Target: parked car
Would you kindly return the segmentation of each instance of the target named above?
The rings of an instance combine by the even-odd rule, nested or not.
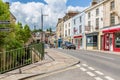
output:
[[[73,43],[66,41],[62,44],[62,48],[65,49],[76,49],[76,47]]]

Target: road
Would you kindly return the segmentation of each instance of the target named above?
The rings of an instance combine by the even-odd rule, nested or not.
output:
[[[100,74],[105,76],[104,77],[110,78],[107,80],[120,80],[119,75],[120,77],[120,56],[112,54],[99,52],[92,51],[78,50],[67,50],[57,49],[55,50],[60,51],[66,53],[75,57],[79,58],[81,62],[81,64],[84,64],[90,67],[94,68],[99,72],[97,73],[102,73]]]
[[[70,69],[66,69],[59,71],[43,75],[33,78],[29,79],[32,80],[120,80],[119,75],[120,77],[120,56],[112,54],[92,51],[78,50],[74,50],[58,49],[53,49],[61,52],[62,52],[66,54],[71,55],[75,57],[80,59],[81,63],[72,67],[68,68]]]

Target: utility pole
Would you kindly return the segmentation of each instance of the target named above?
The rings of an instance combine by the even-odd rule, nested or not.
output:
[[[41,42],[43,42],[43,17],[42,8],[41,10],[41,31],[42,29],[41,36]]]
[[[42,29],[41,36],[41,42],[43,42],[43,16],[47,16],[49,15],[44,15],[42,11],[42,7],[41,9],[41,31]]]

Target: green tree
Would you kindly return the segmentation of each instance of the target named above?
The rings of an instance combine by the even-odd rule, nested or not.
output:
[[[25,25],[24,28],[25,38],[24,42],[27,42],[31,36],[31,31],[28,25]]]
[[[10,20],[10,12],[7,4],[6,4],[2,2],[4,1],[0,0],[0,21],[5,20]],[[5,42],[6,44],[5,40],[6,42],[6,36],[7,38],[9,33],[8,32],[0,31],[0,51],[1,51],[5,50],[2,48],[5,48]],[[11,26],[7,24],[0,24],[0,28],[9,27]]]

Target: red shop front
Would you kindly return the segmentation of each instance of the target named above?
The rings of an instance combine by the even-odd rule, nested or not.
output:
[[[104,33],[102,37],[102,42],[103,40],[102,45],[102,49],[108,51],[113,51],[120,52],[120,26],[119,28],[115,28],[103,30],[102,32]]]
[[[82,48],[82,35],[77,35],[79,36],[74,36],[74,42],[76,46],[78,49]]]

